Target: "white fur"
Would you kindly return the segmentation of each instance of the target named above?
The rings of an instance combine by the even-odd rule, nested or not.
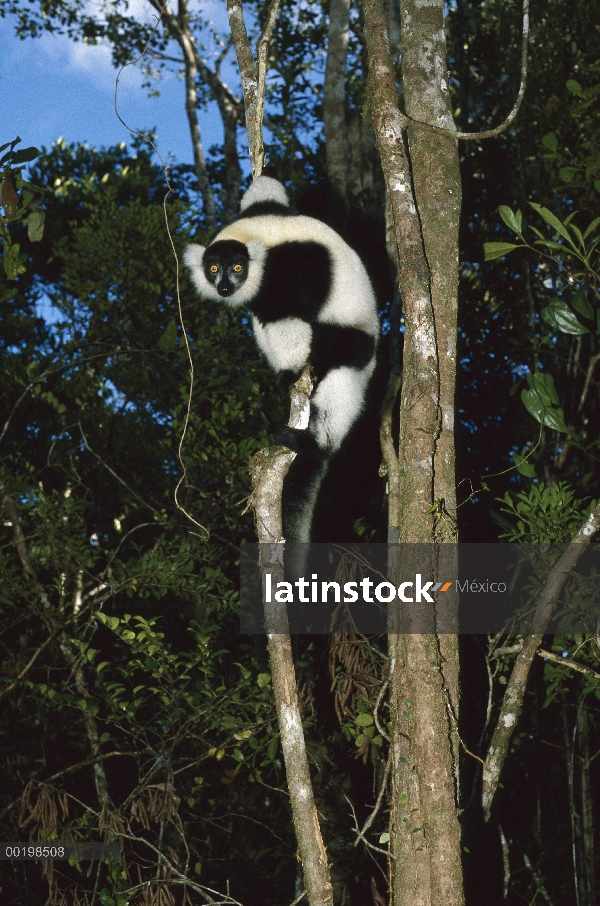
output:
[[[319,384],[311,401],[317,412],[317,416],[313,432],[319,447],[333,453],[338,450],[360,413],[364,399],[364,395],[368,381],[373,371],[374,363],[361,370],[345,366],[331,370]]]
[[[264,176],[260,176],[253,182],[245,193],[241,201],[240,210],[243,213],[247,208],[256,203],[273,201],[284,206],[289,207],[289,200],[284,186],[278,181],[269,177]]]
[[[267,359],[271,367],[276,371],[286,370],[301,371],[309,357],[312,335],[312,330],[310,324],[300,319],[289,317],[262,325],[257,319],[253,317],[253,325],[255,337],[257,344]]]
[[[270,215],[241,219],[223,229],[215,239],[237,240],[247,245],[253,240],[268,249],[291,241],[320,243],[329,250],[334,265],[333,280],[328,299],[319,316],[320,322],[356,327],[377,338],[379,333],[379,324],[376,313],[376,303],[371,285],[359,256],[348,246],[336,232],[320,221],[304,216],[275,217]]]

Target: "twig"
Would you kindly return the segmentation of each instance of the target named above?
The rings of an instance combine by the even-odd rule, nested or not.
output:
[[[379,811],[387,787],[392,761],[392,754],[390,753],[387,760],[381,787],[373,810],[365,822],[362,829],[358,833],[354,845],[356,847],[360,841],[368,844],[364,837],[366,833],[372,825]]]
[[[33,654],[27,663],[19,673],[15,680],[6,687],[0,691],[0,699],[11,691],[17,686],[19,682],[31,668],[38,657],[41,653],[53,640],[58,634],[60,630],[60,626],[55,626],[47,638],[38,648]]]
[[[92,454],[99,463],[122,485],[144,506],[157,515],[158,511],[148,503],[132,488],[90,447],[80,422],[77,423],[80,430],[80,432],[85,449]]]
[[[297,906],[297,904],[301,902],[301,901],[307,894],[306,890],[304,890],[300,895],[300,896],[295,899],[290,905],[291,906]]]
[[[389,685],[389,678],[387,678],[383,684],[375,704],[373,716],[376,727],[381,736],[389,742],[390,738],[389,736],[381,726],[379,721],[378,710],[384,695]]]
[[[484,760],[469,750],[463,741],[459,733],[458,724],[449,700],[449,693],[447,689],[445,689],[446,697],[446,705],[449,716],[452,723],[458,739],[465,753],[477,760],[483,765],[485,765]]]
[[[596,364],[600,361],[600,353],[594,355],[590,358],[586,375],[583,389],[582,391],[578,408],[578,412],[582,411],[589,389]]]
[[[537,887],[537,892],[539,892],[549,906],[553,906],[553,902],[544,886],[541,878],[533,866],[527,854],[524,852],[523,857],[525,865],[529,871]]]
[[[551,662],[559,664],[584,675],[592,676],[599,680],[600,680],[600,672],[596,671],[592,668],[571,660],[555,653],[547,651],[539,647],[536,651],[537,655]]]
[[[509,744],[521,713],[527,683],[531,666],[553,614],[559,594],[590,540],[600,527],[600,505],[597,505],[560,558],[550,570],[545,584],[539,596],[529,635],[523,640],[523,645],[515,661],[488,751],[483,772],[482,798],[485,820],[489,819],[493,799],[508,750]]]

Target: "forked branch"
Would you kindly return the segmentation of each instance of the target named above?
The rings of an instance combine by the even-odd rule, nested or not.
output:
[[[246,28],[241,0],[227,0],[227,7],[231,31],[239,67],[245,107],[246,126],[253,179],[261,175],[264,165],[263,123],[268,50],[272,35],[280,0],[272,0],[268,3],[263,30],[257,44],[257,58],[255,62],[251,49]]]

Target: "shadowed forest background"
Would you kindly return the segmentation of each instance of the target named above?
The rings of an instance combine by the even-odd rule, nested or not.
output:
[[[182,71],[181,97],[193,136],[199,110],[220,118],[224,141],[205,149],[196,134],[194,164],[169,162],[168,181],[147,135],[98,149],[64,140],[27,157],[28,137],[0,134],[0,178],[10,179],[19,201],[3,189],[0,363],[0,491],[3,503],[0,543],[0,840],[123,838],[125,859],[120,864],[1,863],[0,896],[5,906],[150,903],[165,906],[205,902],[160,860],[160,853],[220,902],[260,906],[289,905],[302,891],[266,655],[237,630],[239,544],[255,540],[252,515],[243,508],[250,491],[248,460],[288,418],[270,373],[254,347],[247,315],[199,300],[180,261],[189,239],[204,244],[238,213],[240,196],[250,181],[241,90],[221,77],[222,59],[236,60],[230,41],[183,4],[157,28],[117,3],[99,11],[70,1],[27,5],[0,0],[0,12],[26,42],[50,28],[78,40],[109,42],[116,65],[142,58],[150,90],[160,90],[162,70]],[[439,517],[457,522],[461,541],[568,542],[600,492],[600,262],[596,244],[600,222],[600,4],[595,0],[549,0],[532,6],[527,91],[516,122],[498,138],[459,144],[463,193],[457,401],[458,510]],[[489,823],[484,823],[480,804],[481,762],[516,651],[510,640],[461,637],[461,791],[466,903],[593,906],[600,877],[594,823],[600,813],[600,638],[591,624],[586,632],[546,638],[545,648],[587,670],[537,658]],[[351,8],[344,95],[327,89],[329,3],[305,1],[280,8],[270,51],[265,122],[267,173],[285,183],[296,211],[330,222],[361,255],[376,288],[383,335],[367,412],[334,463],[318,504],[315,541],[386,541],[385,479],[380,477],[379,412],[389,368],[390,339],[404,329],[389,322],[396,277],[386,249],[385,186],[365,105],[366,56],[361,9]],[[381,638],[298,638],[295,649],[299,692],[317,803],[338,906],[387,903],[384,808],[370,830],[371,848],[354,842],[381,789],[387,748],[371,717],[388,670]],[[477,131],[500,123],[514,104],[520,76],[521,4],[457,0],[447,7],[449,82],[458,130]],[[178,450],[188,407],[190,361],[178,313],[178,292],[194,370],[193,397],[180,460]],[[552,419],[537,412],[528,391],[544,386]],[[243,4],[251,32],[257,34],[263,4]],[[504,257],[484,254],[484,242],[520,245]],[[398,60],[397,16],[386,2],[392,50]],[[186,33],[196,35],[196,53],[186,58]],[[551,211],[566,235],[542,211]]]

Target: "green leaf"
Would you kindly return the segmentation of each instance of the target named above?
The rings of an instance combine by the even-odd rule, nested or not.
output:
[[[524,457],[519,454],[514,454],[514,462],[518,472],[525,477],[535,478],[536,474],[534,465],[525,460]]]
[[[260,673],[257,678],[257,683],[260,688],[264,688],[264,687],[269,685],[271,681],[271,676],[267,673]]]
[[[559,177],[562,182],[569,184],[571,183],[577,174],[577,170],[572,167],[562,167],[559,171]]]
[[[541,310],[541,316],[549,325],[563,333],[574,335],[582,335],[590,332],[587,327],[580,323],[575,313],[560,299],[557,298],[550,301],[549,305]]]
[[[28,237],[32,242],[40,242],[43,237],[45,216],[44,212],[38,210],[34,210],[29,215],[27,219]]]
[[[572,239],[567,229],[561,221],[548,209],[536,203],[530,202],[530,206],[539,213],[542,218],[572,245],[573,245]]]
[[[516,214],[507,206],[501,205],[498,210],[503,221],[514,233],[521,234],[522,216],[520,211],[516,212]]]
[[[484,254],[484,261],[490,261],[502,257],[514,249],[520,247],[516,244],[504,242],[487,242],[483,244]]]
[[[542,137],[541,144],[552,152],[556,152],[558,145],[558,140],[555,133],[551,132]]]
[[[364,713],[356,715],[355,722],[358,726],[363,727],[370,727],[374,723],[372,715],[367,713]]]
[[[29,147],[15,152],[11,161],[11,166],[14,166],[18,164],[29,162],[39,156],[41,152],[36,147]]]
[[[157,346],[164,351],[168,351],[174,348],[177,338],[177,325],[174,319],[170,319],[164,332],[158,341]]]
[[[581,289],[574,295],[571,303],[574,309],[584,317],[590,320],[594,320],[594,311],[590,302],[588,301],[585,289]]]
[[[104,906],[115,906],[115,902],[107,888],[103,888],[99,894],[100,903]]]
[[[390,837],[389,833],[385,832],[380,835],[379,842],[380,844],[384,844],[389,842],[390,841]]]
[[[580,84],[576,80],[570,79],[566,83],[567,89],[574,95],[582,98],[585,97]]]
[[[523,390],[521,396],[522,401],[529,413],[541,424],[563,433],[569,433],[564,421],[564,414],[562,409],[559,405],[559,400],[552,376],[548,374],[538,372],[534,375],[529,374],[527,379],[530,386],[530,390]]]
[[[586,229],[583,235],[585,239],[595,230],[600,223],[600,217],[596,217],[590,224]]]

